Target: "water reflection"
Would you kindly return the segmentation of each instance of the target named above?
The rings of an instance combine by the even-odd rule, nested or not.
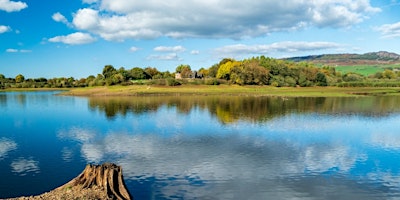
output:
[[[8,154],[9,152],[14,150],[17,149],[17,143],[9,139],[5,138],[0,138],[0,160],[4,159]]]
[[[0,93],[0,106],[2,107],[6,107],[7,105],[7,95],[1,92]]]
[[[157,199],[169,199],[175,197],[186,199],[289,199],[293,198],[306,199],[380,199],[389,195],[399,195],[400,188],[396,184],[400,183],[400,164],[390,158],[381,158],[382,150],[394,145],[390,141],[399,137],[394,131],[387,131],[394,127],[392,122],[400,120],[400,116],[395,115],[382,119],[372,119],[349,116],[343,119],[335,116],[313,115],[303,118],[299,115],[294,114],[270,120],[268,124],[251,126],[247,123],[240,123],[233,128],[237,131],[229,130],[230,134],[191,134],[187,132],[170,135],[112,132],[105,135],[83,127],[63,131],[63,138],[81,142],[80,150],[81,156],[89,162],[99,163],[111,160],[123,166],[125,178],[131,191],[140,199],[148,199],[150,194]],[[303,126],[293,129],[284,129],[296,120]],[[400,157],[398,151],[388,151],[396,157]],[[336,129],[323,121],[339,125]],[[379,134],[383,140],[377,142],[375,134]],[[340,132],[344,129],[354,131]],[[91,135],[83,138],[79,135]]]
[[[31,158],[22,158],[22,157],[12,161],[11,165],[12,171],[12,172],[17,174],[20,176],[25,176],[31,173],[39,173],[40,169],[39,168],[39,162]]]
[[[150,97],[95,97],[89,99],[89,106],[92,111],[99,111],[103,113],[110,119],[112,119],[119,115],[124,116],[128,114],[144,114],[150,112],[155,112],[163,106],[171,107],[175,107],[179,112],[187,114],[194,108],[207,110],[221,122],[226,124],[238,122],[240,120],[245,120],[255,122],[262,122],[291,113],[322,113],[331,114],[350,115],[355,114],[369,116],[385,116],[391,113],[400,111],[400,107],[398,103],[400,101],[400,97],[387,97],[383,96],[369,97],[327,98],[323,97],[311,98],[291,98],[269,97],[246,97],[236,96],[227,98],[223,96],[154,96]]]
[[[163,97],[117,97],[85,98],[54,96],[50,93],[25,93],[25,108],[18,101],[17,93],[7,93],[6,108],[1,116],[0,145],[0,168],[3,172],[0,184],[0,198],[6,197],[37,194],[54,188],[68,181],[79,173],[87,163],[114,162],[122,166],[128,188],[136,199],[387,199],[400,197],[400,133],[399,97],[318,98],[238,97],[199,96]],[[24,122],[17,126],[13,125],[20,121]]]

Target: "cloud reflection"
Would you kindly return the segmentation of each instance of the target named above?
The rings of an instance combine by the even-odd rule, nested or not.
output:
[[[315,130],[329,130],[327,120],[322,120],[322,124],[313,124],[311,128],[316,134],[304,134],[300,131],[291,133],[284,130],[276,132],[279,126],[275,126],[274,133],[244,134],[240,127],[234,128],[237,133],[225,134],[136,134],[111,132],[104,135],[88,129],[74,127],[60,135],[65,138],[81,142],[80,154],[89,163],[115,162],[123,166],[125,180],[143,183],[148,183],[147,187],[154,187],[151,191],[156,192],[155,196],[161,198],[176,196],[186,199],[206,198],[211,199],[261,199],[270,198],[277,199],[307,196],[325,197],[325,192],[344,191],[340,194],[331,194],[340,199],[352,198],[361,199],[375,193],[381,193],[400,182],[400,170],[394,171],[397,165],[392,167],[384,160],[380,163],[373,161],[379,159],[369,152],[368,145],[373,143],[382,148],[390,146],[396,147],[398,143],[388,142],[397,138],[396,134],[383,133],[380,141],[375,134],[350,132],[348,137],[342,134]],[[373,124],[366,126],[358,121],[348,117],[347,124],[355,122],[367,129],[372,128]],[[310,124],[309,119],[305,118],[298,123]],[[334,120],[334,124],[339,124],[340,120]],[[379,185],[381,189],[371,189]],[[330,174],[328,180],[324,174]],[[299,126],[291,130],[299,130]]]
[[[4,159],[8,154],[9,152],[14,150],[17,149],[17,143],[9,139],[5,138],[0,138],[0,160]]]
[[[177,135],[170,137],[161,137],[151,134],[144,135],[140,134],[109,133],[106,137],[83,141],[81,148],[82,156],[89,162],[97,163],[107,161],[115,162],[123,166],[125,179],[140,182],[155,179],[163,186],[157,186],[160,197],[182,196],[184,198],[205,198],[210,197],[225,198],[229,191],[236,197],[247,199],[254,199],[265,198],[265,195],[285,195],[288,191],[299,194],[312,192],[315,188],[307,187],[292,183],[291,177],[296,177],[301,180],[308,181],[303,177],[306,170],[316,174],[330,171],[334,169],[340,173],[345,173],[352,169],[357,161],[366,160],[366,155],[352,152],[351,148],[341,145],[330,144],[320,145],[315,144],[304,146],[292,141],[273,141],[260,136],[248,136],[236,134],[221,136],[199,135],[195,136]],[[281,189],[281,191],[268,191],[268,187]],[[66,135],[80,137],[72,133]],[[291,183],[295,188],[288,187]],[[264,190],[265,193],[256,193]],[[76,128],[70,131],[75,132]]]
[[[39,173],[40,169],[39,168],[39,162],[34,160],[31,158],[28,159],[24,158],[18,158],[11,163],[12,172],[15,173],[19,174],[20,176],[24,176],[30,173]]]

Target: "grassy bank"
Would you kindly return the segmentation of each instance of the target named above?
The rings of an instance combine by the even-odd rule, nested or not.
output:
[[[308,97],[341,97],[363,95],[400,95],[400,88],[370,88],[362,87],[352,88],[330,87],[282,87],[260,86],[249,86],[227,85],[210,86],[208,85],[197,85],[167,86],[157,86],[135,85],[133,86],[121,86],[99,87],[76,88],[62,93],[63,95],[86,96],[129,96],[152,95],[240,95],[263,96]]]

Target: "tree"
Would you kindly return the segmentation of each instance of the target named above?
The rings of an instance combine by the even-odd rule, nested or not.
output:
[[[396,78],[396,74],[391,70],[390,69],[386,69],[382,74],[383,78],[388,79],[394,79]]]
[[[231,73],[231,79],[232,83],[236,83],[242,85],[266,85],[268,84],[269,76],[269,71],[265,68],[261,66],[260,67],[258,62],[254,60],[250,60],[252,61],[245,61],[240,65],[238,65],[232,68]]]
[[[160,73],[156,68],[152,67],[146,67],[144,70],[145,73],[151,78],[155,77],[157,74],[161,74]]]
[[[138,67],[135,67],[130,70],[129,71],[130,77],[134,80],[140,80],[149,78],[151,76],[147,77],[147,75],[143,69]]]
[[[176,67],[176,73],[182,73],[183,70],[187,70],[186,71],[188,70],[191,71],[191,69],[190,65],[184,65],[182,64]]]
[[[120,67],[117,71],[117,73],[121,74],[123,77],[123,81],[125,81],[131,79],[130,75],[127,70],[126,71],[124,67]]]
[[[109,79],[110,78],[116,73],[117,73],[117,70],[111,65],[107,65],[103,68],[103,72],[102,73],[105,79]]]
[[[231,72],[232,69],[236,66],[240,66],[240,62],[236,61],[228,61],[220,66],[217,73],[216,78],[230,80]]]
[[[326,86],[328,85],[327,81],[326,76],[324,73],[320,72],[318,72],[316,77],[316,81],[318,86]]]
[[[18,74],[15,78],[15,82],[17,83],[21,83],[24,82],[25,78],[22,74]]]

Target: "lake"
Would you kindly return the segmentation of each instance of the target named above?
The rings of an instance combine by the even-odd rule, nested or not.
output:
[[[34,195],[51,190],[67,182],[78,175],[88,163],[112,162],[122,166],[124,178],[128,189],[135,199],[317,199],[400,199],[400,97],[376,96],[367,96],[339,98],[294,98],[227,96],[158,96],[136,97],[98,97],[94,98],[59,96],[54,92],[0,92],[0,172],[0,198]]]

